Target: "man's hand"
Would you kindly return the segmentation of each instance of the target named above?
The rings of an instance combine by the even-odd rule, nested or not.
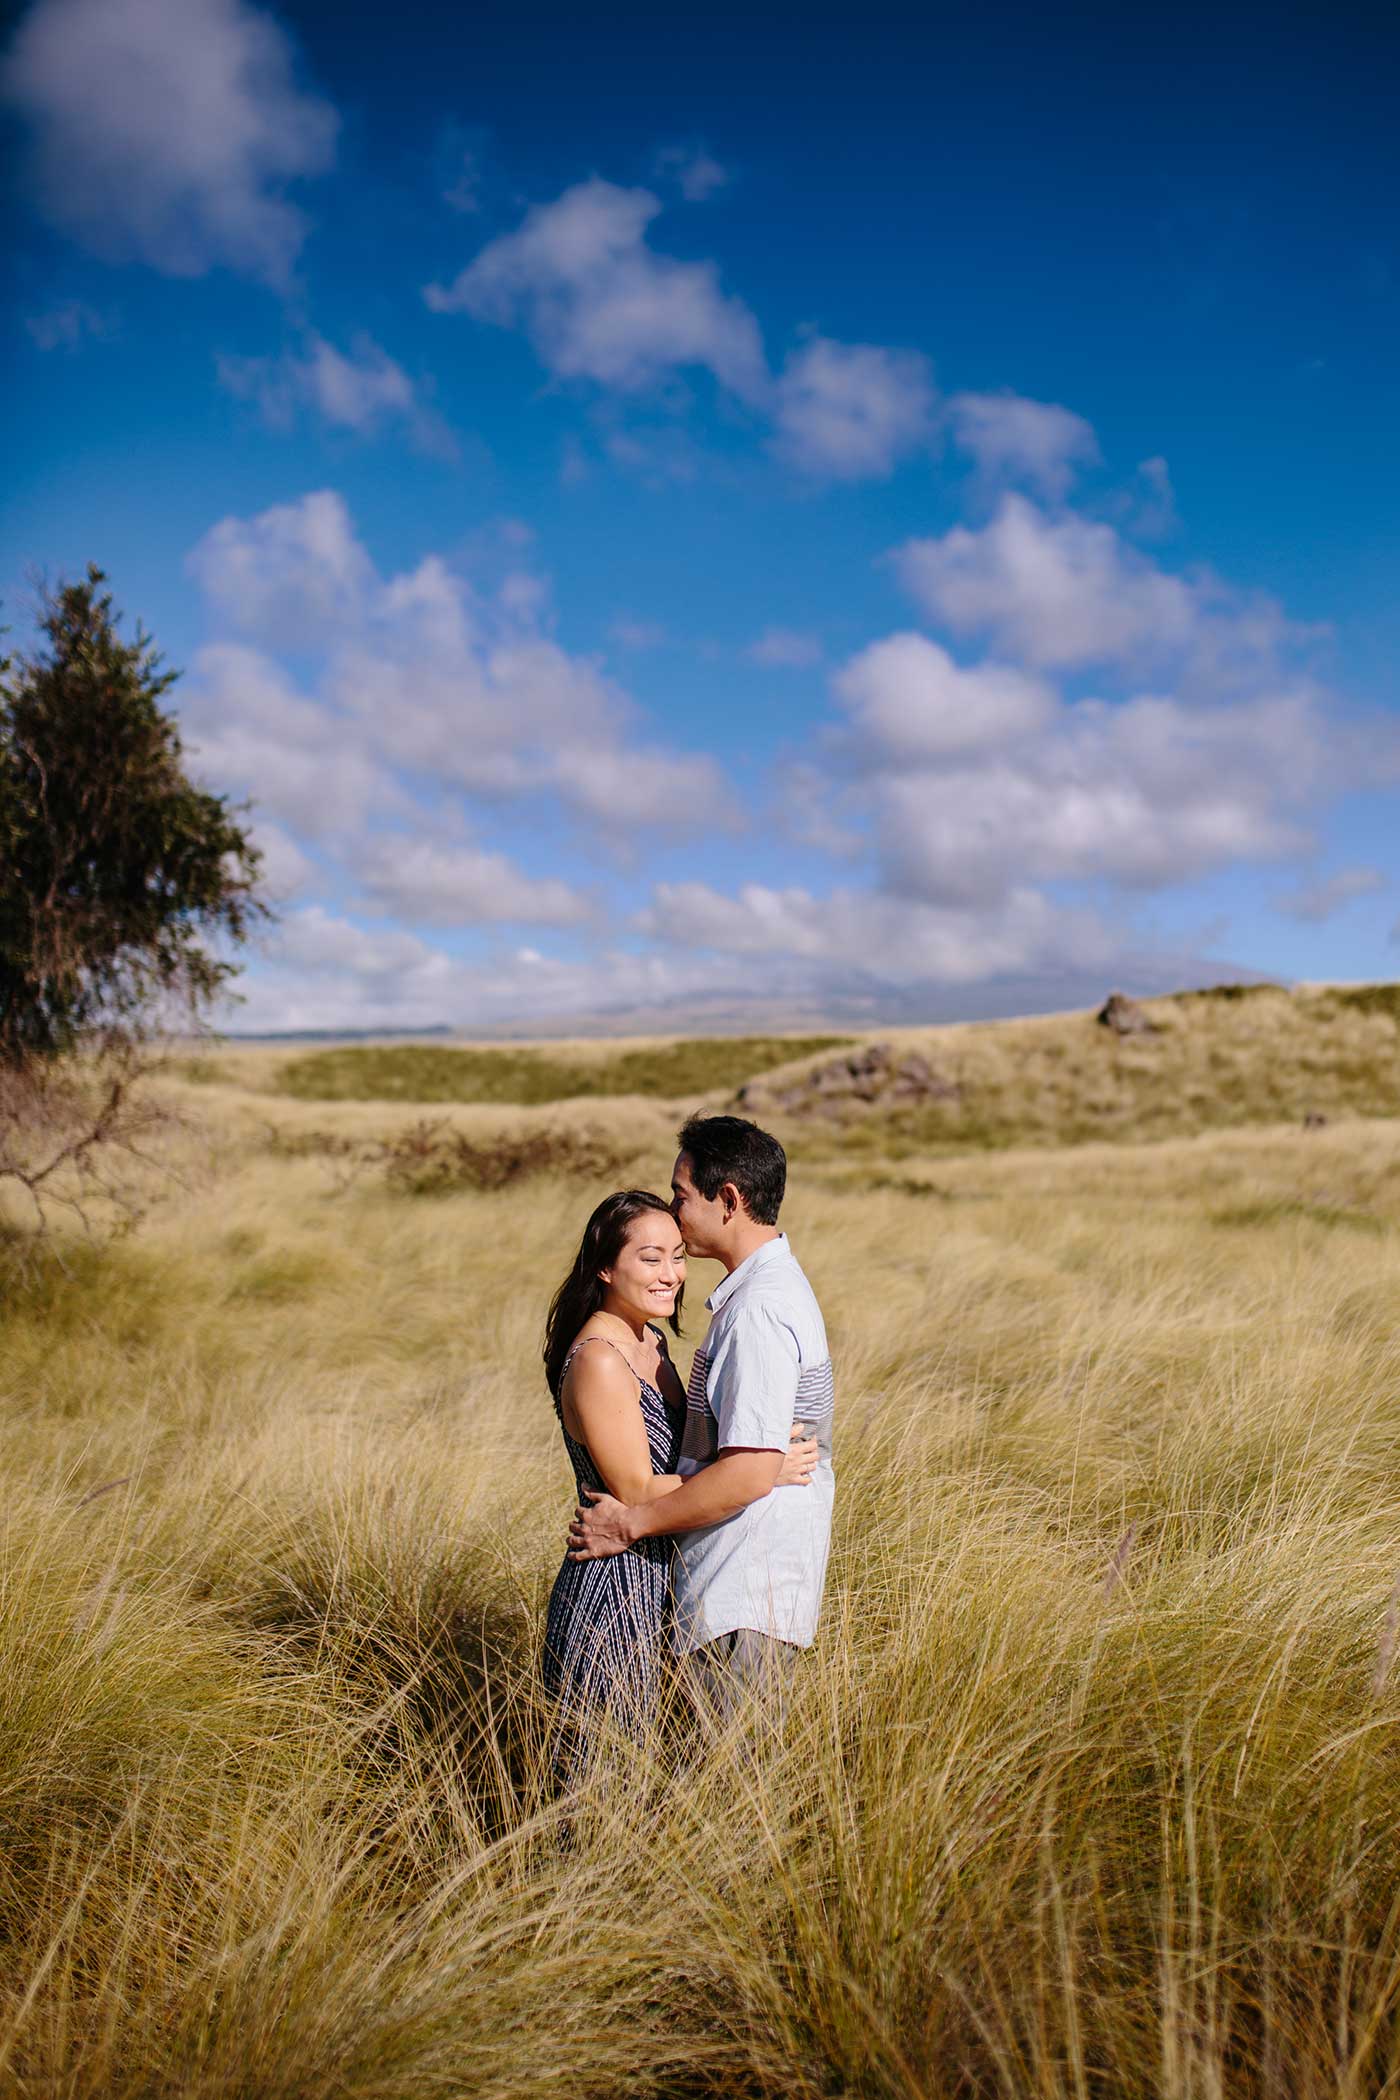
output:
[[[632,1524],[634,1509],[608,1494],[585,1487],[581,1491],[589,1503],[578,1506],[569,1530],[567,1559],[581,1561],[614,1556],[627,1550],[635,1541],[637,1534]]]

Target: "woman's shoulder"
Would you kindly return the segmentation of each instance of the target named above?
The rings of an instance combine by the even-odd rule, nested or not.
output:
[[[561,1391],[566,1378],[579,1376],[588,1384],[606,1385],[627,1376],[636,1377],[629,1361],[617,1343],[601,1331],[585,1326],[575,1338],[566,1355],[560,1381]],[[588,1348],[589,1343],[603,1344],[602,1348]]]

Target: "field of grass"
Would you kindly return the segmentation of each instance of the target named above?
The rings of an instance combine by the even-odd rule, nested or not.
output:
[[[345,1045],[303,1054],[283,1063],[273,1082],[278,1091],[302,1100],[406,1101],[425,1104],[476,1103],[535,1105],[584,1097],[654,1096],[667,1098],[733,1088],[758,1073],[841,1045],[847,1038],[831,1036],[716,1038],[663,1042],[620,1048],[612,1045],[580,1046],[567,1053],[532,1048],[460,1047],[436,1044]]]
[[[7,1272],[0,1382],[7,1459],[0,1591],[0,2091],[73,2100],[534,2100],[534,2095],[1059,2100],[1356,2100],[1400,2089],[1400,1343],[1400,1122],[1340,1120],[1308,1133],[1282,1126],[1066,1146],[1064,1102],[1042,1145],[975,1151],[869,1127],[801,1141],[785,1222],[826,1306],[838,1373],[837,1530],[823,1626],[781,1741],[620,1745],[577,1797],[556,1800],[546,1775],[536,1649],[572,1494],[537,1358],[541,1317],[597,1188],[550,1166],[501,1188],[416,1195],[345,1158],[412,1129],[412,1104],[290,1099],[266,1083],[286,1053],[233,1053],[183,1097],[203,1119],[136,1235]],[[677,1104],[602,1099],[555,1109],[456,1108],[450,1126],[484,1147],[552,1128],[607,1147],[619,1180],[666,1185]],[[1329,1027],[1379,1071],[1391,1014],[1342,1010]],[[1026,1075],[1042,1023],[1023,1022],[976,1054]],[[687,1345],[713,1276],[695,1264]]]

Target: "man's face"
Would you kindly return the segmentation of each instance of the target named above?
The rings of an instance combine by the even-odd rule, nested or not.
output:
[[[719,1250],[725,1217],[725,1210],[722,1195],[707,1199],[696,1188],[693,1181],[689,1156],[683,1152],[676,1159],[671,1180],[672,1212],[689,1253],[698,1257],[715,1256]]]

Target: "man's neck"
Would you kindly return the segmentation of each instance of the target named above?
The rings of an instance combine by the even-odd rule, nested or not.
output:
[[[749,1223],[737,1228],[731,1242],[720,1257],[728,1274],[733,1274],[737,1268],[761,1247],[781,1237],[780,1229],[773,1226]]]

